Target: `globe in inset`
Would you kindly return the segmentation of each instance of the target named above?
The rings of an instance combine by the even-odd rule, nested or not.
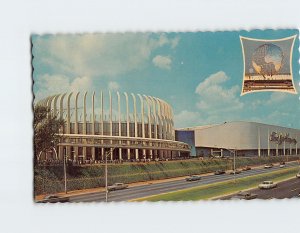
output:
[[[264,44],[258,47],[255,51],[252,56],[252,65],[255,71],[259,74],[264,76],[270,76],[278,74],[278,73],[282,67],[283,61],[283,53],[280,47],[276,45],[270,43],[268,44]]]

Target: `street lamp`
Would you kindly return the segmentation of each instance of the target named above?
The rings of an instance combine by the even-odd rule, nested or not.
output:
[[[110,148],[110,151],[109,152],[105,152],[105,199],[107,203],[108,201],[108,170],[107,161],[107,157],[112,154],[115,148]]]
[[[66,166],[66,162],[67,156],[65,152],[64,157],[64,165],[63,163],[64,167],[64,189],[66,195],[67,193],[67,179]]]
[[[236,156],[236,150],[232,150],[227,148],[223,148],[229,151],[231,153],[233,153],[233,167],[234,179],[234,183],[236,183],[236,158],[235,160]]]

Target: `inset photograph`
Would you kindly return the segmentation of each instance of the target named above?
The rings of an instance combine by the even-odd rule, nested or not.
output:
[[[276,91],[287,92],[295,94],[297,93],[294,86],[291,61],[293,56],[292,52],[296,35],[290,37],[274,40],[264,40],[252,38],[240,37],[241,39],[244,62],[244,73],[243,86],[241,95],[253,92],[262,91]]]

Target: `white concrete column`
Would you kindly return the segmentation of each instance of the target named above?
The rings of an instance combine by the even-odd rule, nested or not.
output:
[[[166,136],[167,131],[166,133],[167,126],[166,128],[167,123],[166,118],[165,106],[160,99],[158,99],[160,104],[162,113],[161,112],[162,118],[162,124],[163,122],[162,131],[162,138],[164,139],[168,138]]]
[[[268,157],[270,157],[270,136],[269,127],[268,130],[267,138],[268,146]]]
[[[95,105],[95,92],[94,90],[92,97],[92,135],[95,135],[95,109],[94,111]],[[95,147],[94,145],[91,149],[92,157],[93,162],[95,159]],[[94,139],[93,142],[94,144]]]
[[[78,124],[78,99],[80,92],[77,92],[76,96],[75,97],[75,132],[74,130],[75,134],[77,134],[79,133]],[[74,158],[77,162],[78,158],[78,146],[77,146],[75,147],[74,148],[75,151],[74,156],[76,158]]]
[[[60,119],[63,119],[63,101],[66,94],[67,93],[65,93],[61,95],[60,100],[60,106],[59,104],[60,109],[59,111]],[[58,148],[59,150],[58,154],[59,152],[59,159],[62,160],[63,160],[63,155],[64,157],[63,152],[63,146],[59,146]],[[62,131],[64,127],[63,125],[63,128],[61,128]]]
[[[54,116],[58,117],[57,116],[58,114],[57,111],[57,103],[58,97],[61,95],[56,95],[54,99],[54,106],[53,110]]]
[[[53,98],[54,100],[55,95],[51,96],[50,96],[47,101],[46,106],[49,110],[49,113],[47,113],[47,117],[51,117],[53,114],[53,109],[51,109],[51,105]]]
[[[151,111],[151,103],[152,103],[149,97],[145,95],[144,94],[144,98],[145,98],[147,103],[148,119],[148,138],[152,138],[152,126]],[[152,160],[153,155],[153,151],[151,150],[149,150],[150,157]],[[151,146],[152,146],[152,143],[148,144]]]
[[[139,100],[140,98],[141,110],[141,116],[142,120],[141,118],[142,128],[142,138],[145,138],[145,128],[144,113],[144,104],[142,96],[139,94],[138,93]],[[146,157],[146,151],[144,148],[142,151],[143,155],[143,159],[145,155]]]
[[[111,91],[109,91],[109,106],[110,104],[109,113],[110,129],[110,136],[114,135],[113,134],[112,118],[113,118],[112,113],[112,98]],[[110,160],[113,160],[113,153],[110,153],[111,157],[110,156]],[[112,140],[110,142],[112,145]]]
[[[100,106],[101,104],[100,109],[101,109],[100,116],[100,126],[101,128],[100,133],[103,137],[104,133],[104,121],[103,123],[104,119],[104,106],[103,93],[101,90],[100,95]],[[104,160],[104,149],[102,146],[101,151],[101,160]],[[103,142],[105,141],[101,140],[101,144],[105,143]]]
[[[63,101],[66,94],[67,93],[65,93],[61,95],[60,102],[60,119],[63,119],[63,115],[64,111],[63,106]]]
[[[261,148],[260,135],[260,129],[258,126],[258,157],[261,157]]]
[[[155,104],[156,102],[154,98],[150,96],[150,98],[152,102],[153,115],[154,119],[153,126],[154,124],[154,138],[157,139],[157,128],[158,122],[157,117],[156,104]],[[154,156],[156,159],[157,155],[157,150],[155,150],[154,152]]]
[[[126,101],[126,112],[127,126],[126,124],[127,128],[127,137],[130,137],[130,126],[129,111],[128,96],[128,95],[125,91],[124,93]],[[127,159],[130,160],[130,149],[127,149]],[[127,144],[129,145],[130,143],[128,140]]]
[[[118,104],[118,128],[119,134],[117,135],[121,136],[121,109],[120,96],[119,92],[117,92]],[[122,160],[122,148],[119,148],[119,160]],[[120,146],[122,143],[122,141],[119,141]]]
[[[134,115],[135,131],[135,137],[138,137],[137,126],[137,120],[136,105],[136,98],[134,94],[132,92],[131,94],[133,99],[134,111]],[[138,158],[138,149],[135,149],[135,156],[137,160]]]
[[[157,108],[158,116],[157,114],[158,123],[158,127],[159,125],[158,130],[159,128],[158,133],[158,138],[161,139],[163,138],[162,128],[163,128],[162,122],[163,124],[162,115],[161,106],[159,100],[159,99],[154,97],[154,98],[156,102],[158,110]],[[158,154],[159,158],[162,158],[163,152],[162,150],[158,150]],[[161,145],[161,143],[157,143],[157,145]]]
[[[67,118],[66,125],[67,123],[66,132],[68,134],[72,133],[71,132],[71,122],[70,105],[70,100],[73,93],[72,91],[68,96],[67,101]],[[66,146],[66,153],[69,159],[70,157],[71,159],[71,146]],[[69,142],[69,139],[65,140],[68,142]]]
[[[83,134],[85,135],[87,134],[86,125],[86,100],[87,92],[84,93],[83,104]],[[83,159],[85,162],[86,158],[86,146],[83,146]],[[86,144],[87,143],[86,139],[84,139],[83,142],[83,144]]]

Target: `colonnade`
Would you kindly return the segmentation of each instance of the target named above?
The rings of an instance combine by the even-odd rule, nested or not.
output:
[[[63,134],[70,134],[95,135],[117,137],[122,137],[122,132],[124,135],[124,128],[122,131],[122,124],[126,124],[125,136],[128,138],[157,139],[175,141],[175,135],[173,117],[173,111],[170,105],[160,98],[150,96],[130,93],[132,94],[116,92],[116,101],[113,102],[113,94],[110,90],[107,97],[102,90],[98,96],[94,91],[90,100],[87,100],[88,92],[66,93],[50,96],[38,102],[37,104],[48,107],[53,115],[65,120],[65,125],[63,129]],[[143,148],[146,142],[142,141],[141,147],[134,149],[134,158],[138,160],[141,156],[150,158],[159,157],[164,157],[172,155],[172,150],[162,150],[158,147],[148,149],[152,142]],[[62,158],[64,153],[68,156],[78,159],[80,157],[87,160],[87,150],[88,146],[79,147],[75,145],[74,146],[68,145],[66,146],[58,145],[58,152],[59,158]],[[113,145],[112,139],[108,140],[101,139],[98,145],[91,147],[91,159],[95,161],[96,155],[96,151],[103,157],[105,153],[105,149],[102,145]],[[131,159],[133,150],[129,148],[131,141],[126,141],[127,147],[125,150],[117,146],[118,159],[122,160],[126,154],[127,159]],[[83,120],[79,119],[78,113],[80,108],[79,97],[82,94],[82,101]],[[87,101],[91,101],[91,106],[89,110],[91,118],[87,120]],[[125,101],[125,113],[121,111],[121,100]],[[117,125],[117,135],[114,135],[113,126]],[[109,108],[105,110],[105,99],[109,103]],[[63,142],[67,144],[71,141],[66,137]],[[98,98],[100,105],[96,106],[95,102]],[[109,126],[108,134],[103,128]],[[113,112],[113,106],[117,109],[116,113]],[[125,120],[122,120],[122,114],[125,114]],[[91,126],[91,130],[87,130],[87,125]],[[96,114],[99,114],[99,120],[96,119]],[[82,144],[86,143],[86,139],[83,139]],[[70,119],[73,114],[75,115],[73,120]],[[108,120],[103,117],[108,114]],[[131,113],[129,107],[134,108]],[[110,159],[114,159],[112,153]],[[138,103],[140,110],[138,113]],[[82,129],[78,130],[81,125]],[[73,109],[70,105],[74,105]],[[121,140],[118,141],[121,145]],[[138,120],[138,114],[140,117]]]

